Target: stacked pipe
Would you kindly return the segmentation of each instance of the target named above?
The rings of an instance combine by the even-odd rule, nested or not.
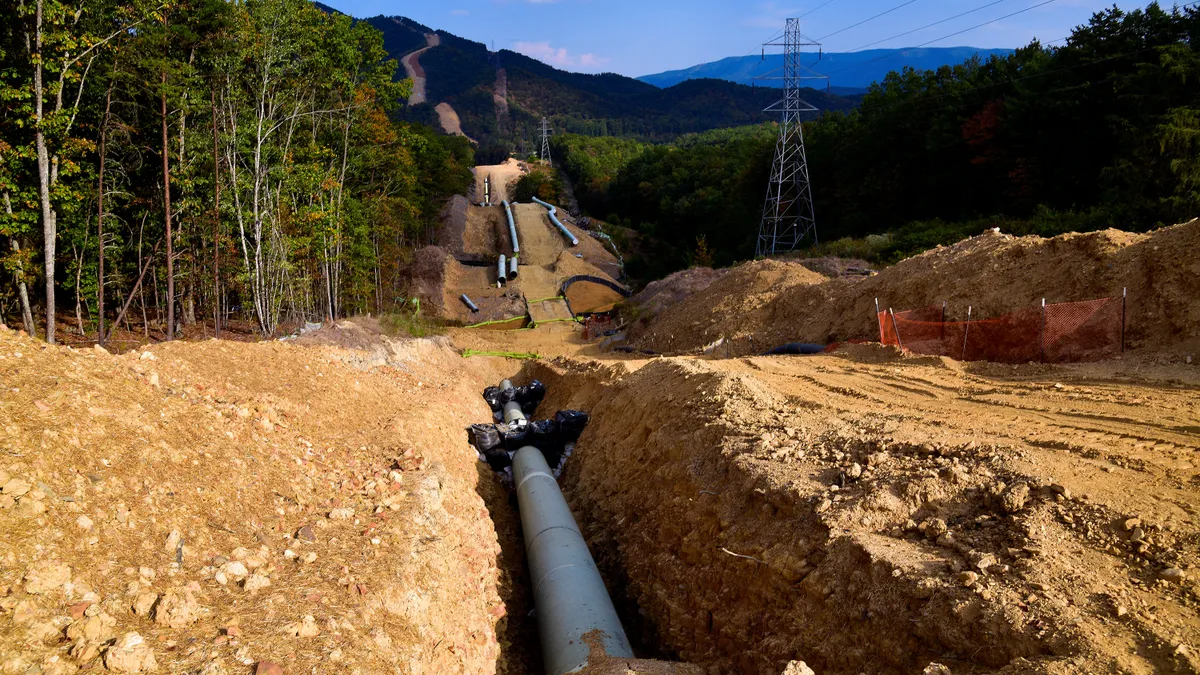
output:
[[[585,412],[560,410],[551,421],[529,422],[525,414],[532,414],[545,396],[545,386],[536,380],[523,387],[515,387],[507,379],[498,387],[489,387],[483,395],[503,424],[470,426],[469,440],[494,470],[511,472],[517,495],[538,620],[546,675],[562,675],[585,669],[595,647],[611,658],[633,658],[632,649],[589,550],[551,471],[553,465],[560,470],[568,452],[589,421]]]
[[[548,215],[553,224],[555,224],[571,244],[573,246],[578,246],[579,242],[577,238],[565,227],[556,216],[557,208],[535,197],[532,200],[548,209]]]

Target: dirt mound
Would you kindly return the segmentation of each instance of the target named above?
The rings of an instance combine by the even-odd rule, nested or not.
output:
[[[1197,428],[1176,425],[1194,408],[1195,389],[1165,390],[1156,382],[1115,387],[1107,376],[1092,382],[1046,366],[1007,367],[1004,381],[953,368],[936,358],[891,357],[871,363],[836,356],[729,360],[655,359],[634,371],[567,360],[526,369],[549,386],[548,406],[587,409],[593,416],[562,481],[633,640],[655,645],[711,672],[775,675],[800,657],[821,675],[910,675],[938,662],[954,672],[995,673],[1195,672],[1200,665],[1190,647],[1200,639],[1193,566],[1199,563],[1196,474],[1189,459],[1200,444]],[[1144,402],[1130,417],[1130,400]],[[1163,486],[1149,498],[1145,485]]]
[[[441,224],[436,236],[437,245],[452,255],[463,255],[465,251],[464,240],[468,222],[468,214],[470,205],[466,197],[461,195],[456,195],[447,200],[439,216]]]
[[[726,270],[716,270],[706,267],[694,267],[674,273],[663,279],[651,282],[641,291],[631,298],[631,302],[638,307],[640,311],[648,315],[654,315],[707,288],[724,274]]]
[[[1200,336],[1200,299],[1194,291],[1200,263],[1194,252],[1200,247],[1200,220],[1141,235],[1112,230],[1085,234],[1070,234],[1048,239],[988,233],[948,247],[940,247],[887,268],[873,277],[833,279],[816,285],[797,285],[762,303],[760,294],[752,293],[743,300],[737,286],[713,287],[657,317],[641,334],[639,345],[659,351],[688,351],[725,336],[736,354],[756,353],[762,348],[793,341],[824,343],[860,339],[878,339],[875,297],[883,308],[910,309],[949,302],[948,320],[965,320],[968,306],[974,306],[973,317],[986,318],[1038,305],[1044,297],[1051,303],[1119,296],[1125,287],[1129,290],[1127,339],[1129,347],[1157,349]],[[725,290],[733,296],[725,299],[710,297]]]
[[[52,347],[0,328],[0,491],[0,671],[66,673],[101,662],[127,673],[156,662],[159,673],[245,673],[253,663],[276,662],[287,672],[494,672],[502,666],[496,630],[504,615],[497,564],[498,545],[476,489],[479,474],[474,454],[464,450],[461,421],[490,415],[477,392],[492,377],[483,363],[469,367],[443,344],[423,340],[398,343],[377,368],[360,352],[279,343],[177,342],[122,356]]]
[[[634,326],[630,333],[641,346],[657,351],[685,351],[699,348],[722,337],[744,339],[749,346],[756,328],[770,320],[764,310],[781,295],[798,287],[808,287],[826,281],[826,277],[809,270],[798,262],[782,262],[768,259],[744,263],[725,271],[702,290],[692,294],[653,317]],[[671,285],[687,286],[685,276],[683,284],[673,281]],[[761,351],[766,351],[766,343],[760,343]]]

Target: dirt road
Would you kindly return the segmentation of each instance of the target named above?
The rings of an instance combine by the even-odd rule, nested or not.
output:
[[[419,63],[420,55],[432,48],[440,45],[440,37],[435,33],[426,34],[427,47],[413,52],[400,59],[409,79],[413,80],[413,89],[408,102],[408,106],[414,106],[426,102],[426,79],[425,74]]]

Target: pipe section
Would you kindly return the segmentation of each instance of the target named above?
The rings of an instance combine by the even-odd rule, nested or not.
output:
[[[572,246],[578,246],[579,242],[577,238],[560,222],[556,215],[557,208],[535,197],[532,200],[548,209],[548,214],[550,219],[570,242]]]
[[[504,254],[500,254],[498,261],[498,285],[502,286],[506,284],[507,280],[507,270],[506,257]]]
[[[520,251],[514,217],[508,200],[503,200],[502,204],[505,210],[509,228],[514,257],[518,255]]]
[[[473,313],[478,313],[479,309],[465,293],[460,295],[460,299],[468,308]]]
[[[578,671],[586,667],[594,645],[601,648],[608,657],[633,658],[633,651],[584,539],[541,451],[528,445],[518,450],[513,459],[513,472],[532,583],[546,675],[561,675]]]
[[[518,261],[515,256],[511,258],[510,257],[509,262],[508,277],[510,280],[518,278]]]
[[[520,403],[514,400],[511,400],[504,404],[503,411],[505,422],[510,424],[516,422],[522,422],[527,420],[521,407]],[[500,389],[505,391],[515,388],[510,380],[503,380],[500,385]]]

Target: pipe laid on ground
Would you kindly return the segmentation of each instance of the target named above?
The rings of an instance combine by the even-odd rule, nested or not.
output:
[[[469,308],[472,313],[479,313],[479,308],[471,300],[465,293],[460,296],[460,300]]]
[[[534,597],[546,675],[560,675],[578,671],[587,666],[594,644],[611,658],[633,658],[633,652],[602,579],[580,531],[541,450],[527,446],[517,451],[513,459],[513,470],[531,580],[534,586]]]
[[[502,203],[506,213],[512,245],[514,257],[519,254],[520,251],[514,217],[508,200],[504,200]]]
[[[498,285],[505,285],[507,281],[507,272],[506,257],[504,254],[500,254],[498,261]]]
[[[556,216],[557,208],[535,197],[532,200],[548,209],[548,214],[550,219],[571,243],[572,246],[578,246],[579,242],[577,238],[562,224]]]
[[[515,256],[511,258],[510,257],[509,262],[508,277],[510,280],[518,278],[518,260]]]

